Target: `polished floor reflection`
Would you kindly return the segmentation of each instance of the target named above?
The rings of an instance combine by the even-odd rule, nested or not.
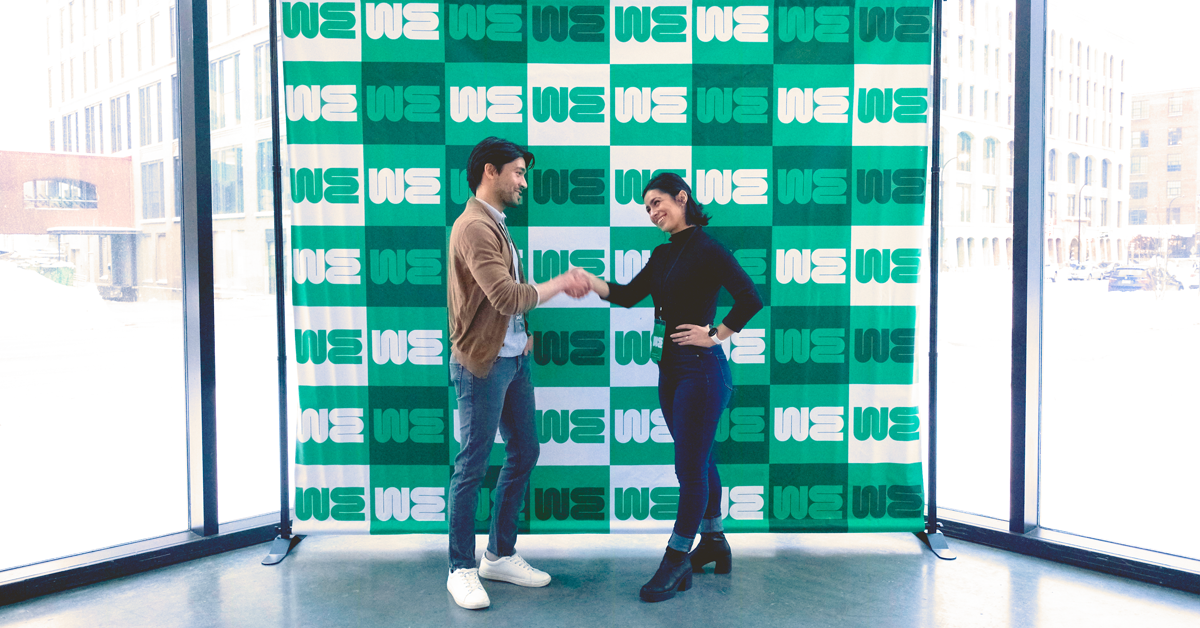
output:
[[[636,592],[656,567],[665,539],[660,535],[524,536],[518,548],[531,563],[550,572],[555,579],[545,589],[525,589],[502,583],[486,583],[493,607],[482,612],[458,609],[445,590],[446,549],[444,536],[366,537],[308,537],[277,567],[260,566],[266,544],[0,608],[0,626],[23,625],[67,627],[128,626],[443,626],[447,625],[532,626],[828,626],[832,627],[1115,626],[1200,626],[1200,600],[1198,596],[953,540],[958,561],[938,561],[911,535],[731,535],[735,558],[731,576],[697,575],[692,589],[660,604],[640,603]]]

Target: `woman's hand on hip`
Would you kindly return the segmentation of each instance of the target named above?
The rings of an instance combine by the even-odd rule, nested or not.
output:
[[[689,324],[683,324],[676,327],[677,332],[671,335],[672,340],[679,345],[691,345],[703,347],[711,347],[717,344],[716,338],[709,335],[710,326],[700,326]]]

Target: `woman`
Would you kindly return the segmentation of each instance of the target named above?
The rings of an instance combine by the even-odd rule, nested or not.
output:
[[[718,421],[732,394],[732,381],[727,359],[719,343],[740,330],[763,305],[753,283],[729,251],[702,229],[710,220],[693,196],[690,186],[676,173],[660,173],[642,190],[646,209],[653,224],[670,235],[670,242],[656,247],[647,264],[628,285],[611,284],[591,276],[592,289],[604,299],[628,309],[651,295],[655,306],[656,330],[664,328],[660,361],[659,394],[663,416],[674,441],[676,474],[680,485],[678,516],[663,559],[652,579],[640,589],[641,599],[651,602],[665,600],[690,587],[692,571],[700,572],[709,562],[716,562],[716,573],[730,573],[732,555],[723,534],[721,519],[721,484],[712,450]],[[734,297],[734,305],[720,325],[712,328],[718,293],[723,286]],[[698,530],[703,536],[695,551],[688,555]]]

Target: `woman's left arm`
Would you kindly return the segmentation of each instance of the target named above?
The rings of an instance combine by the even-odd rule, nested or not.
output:
[[[722,286],[728,291],[734,300],[734,304],[721,323],[735,333],[740,332],[755,314],[763,308],[763,302],[753,282],[733,255],[723,246],[717,244],[712,259],[717,266],[716,270]]]

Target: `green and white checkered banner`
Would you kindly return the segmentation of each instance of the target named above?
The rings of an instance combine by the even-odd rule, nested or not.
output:
[[[301,413],[296,431],[295,530],[298,534],[444,532],[447,528],[447,488],[458,446],[456,398],[448,376],[447,245],[450,228],[469,197],[465,168],[471,147],[490,134],[528,145],[536,157],[524,206],[508,210],[508,223],[531,281],[542,282],[576,265],[615,282],[628,283],[666,236],[649,222],[639,193],[655,171],[681,173],[713,218],[708,231],[728,247],[753,279],[767,306],[725,344],[737,388],[715,434],[728,531],[915,531],[924,527],[919,405],[914,381],[919,274],[923,271],[932,0],[809,0],[781,3],[528,1],[474,3],[282,2],[282,20],[288,168],[283,177],[291,215],[295,356]],[[559,295],[532,311],[536,424],[542,445],[519,526],[531,533],[670,532],[678,502],[672,444],[657,401],[657,366],[649,360],[652,311],[649,299],[632,309]],[[503,448],[495,445],[475,519],[485,533]],[[732,304],[723,291],[717,321]]]

